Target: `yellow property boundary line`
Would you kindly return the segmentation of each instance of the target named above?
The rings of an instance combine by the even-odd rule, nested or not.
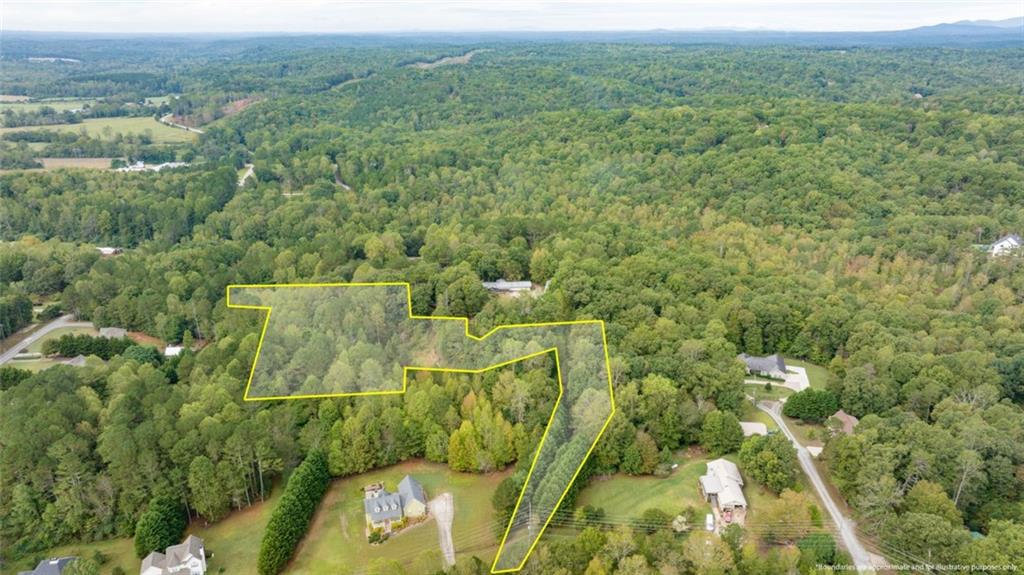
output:
[[[468,317],[416,315],[412,313],[411,284],[407,282],[356,282],[352,283],[239,284],[229,284],[226,288],[226,303],[228,308],[266,311],[255,355],[243,397],[243,401],[261,401],[307,399],[339,397],[393,395],[406,393],[409,371],[447,372],[476,374],[499,368],[550,353],[554,354],[559,391],[555,405],[535,452],[525,481],[501,541],[491,569],[491,573],[506,573],[520,571],[539,542],[541,536],[544,532],[610,423],[616,409],[615,405],[605,324],[604,320],[581,320],[503,325],[495,327],[480,337],[471,334]],[[477,341],[482,341],[500,330],[532,327],[555,327],[571,325],[596,324],[600,326],[611,409],[606,420],[556,503],[551,510],[520,563],[515,568],[497,569],[498,562],[533,475],[537,461],[548,436],[554,417],[560,406],[564,391],[558,348],[553,347],[504,362],[479,369],[467,369],[403,366],[402,389],[398,390],[260,397],[250,397],[249,393],[264,340],[272,311],[271,306],[231,304],[231,289],[236,288],[272,288],[315,288],[340,287],[405,287],[407,310],[410,319],[463,321],[465,336]]]

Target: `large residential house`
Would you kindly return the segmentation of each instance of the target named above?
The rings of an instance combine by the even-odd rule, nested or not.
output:
[[[21,571],[17,575],[62,575],[69,564],[75,561],[78,557],[70,556],[65,557],[53,558],[40,561],[36,568],[30,571]]]
[[[421,484],[407,474],[398,485],[398,491],[393,493],[386,490],[381,483],[371,484],[364,488],[364,511],[367,524],[373,529],[382,529],[390,533],[393,523],[409,518],[418,518],[426,516],[428,511],[426,494]]]
[[[140,575],[205,575],[207,567],[206,556],[203,539],[190,534],[181,544],[170,546],[162,553],[154,551],[143,559],[140,570]]]
[[[989,253],[993,256],[1009,255],[1024,246],[1024,242],[1019,235],[1011,234],[1002,237],[989,246]]]
[[[731,522],[735,514],[745,513],[747,503],[742,490],[743,480],[736,465],[725,459],[717,459],[707,463],[707,473],[699,478],[700,488],[703,496],[717,508],[726,522]]]
[[[737,357],[745,363],[747,373],[749,374],[784,379],[787,371],[786,365],[782,357],[777,354],[765,357],[750,356],[744,352]]]

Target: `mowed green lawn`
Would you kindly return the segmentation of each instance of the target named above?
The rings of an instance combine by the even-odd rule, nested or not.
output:
[[[806,369],[809,382],[812,388],[821,389],[825,388],[829,377],[828,370],[826,367],[795,359],[785,358],[785,361],[788,366],[802,367]]]
[[[151,117],[139,117],[95,118],[75,124],[62,124],[42,126],[30,126],[11,128],[0,128],[0,136],[10,132],[44,130],[67,132],[78,132],[84,129],[91,137],[107,138],[107,134],[143,134],[148,132],[156,143],[178,143],[191,141],[195,138],[195,134],[182,129],[171,127],[161,123]],[[104,129],[109,128],[109,133]]]
[[[710,512],[710,506],[699,493],[698,478],[706,472],[707,457],[688,458],[682,453],[677,453],[673,460],[680,466],[665,478],[650,476],[631,476],[623,474],[594,478],[577,499],[577,507],[588,505],[603,509],[609,521],[625,521],[638,518],[648,508],[658,508],[674,516],[689,507],[695,507],[703,513]]]
[[[371,545],[366,541],[362,489],[366,484],[382,481],[389,490],[397,490],[397,484],[408,473],[421,482],[430,500],[445,491],[453,494],[455,510],[453,536],[457,559],[475,555],[490,564],[496,552],[498,540],[494,534],[493,526],[496,520],[490,500],[499,483],[510,471],[481,475],[452,472],[446,466],[422,461],[413,461],[339,480],[333,483],[318,511],[308,534],[286,572],[297,574],[345,574],[363,570],[374,562],[394,560],[404,565],[409,573],[432,572],[443,567],[436,523],[432,520],[417,525],[395,535],[381,545]]]

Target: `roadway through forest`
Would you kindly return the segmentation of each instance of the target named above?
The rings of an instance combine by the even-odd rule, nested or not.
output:
[[[797,450],[798,460],[802,469],[811,482],[815,490],[824,504],[837,528],[844,546],[850,554],[857,571],[866,571],[870,572],[874,570],[870,555],[856,535],[852,520],[842,514],[838,506],[832,498],[807,449],[800,444],[788,427],[781,415],[781,403],[774,401],[758,402],[757,407],[768,414],[776,423]]]
[[[79,322],[73,321],[73,315],[69,314],[60,317],[44,325],[9,349],[0,354],[0,366],[12,359],[35,342],[54,330],[64,328],[93,328],[92,322]]]
[[[173,114],[169,113],[160,118],[159,121],[164,124],[169,126],[174,127],[198,134],[204,134],[205,132],[201,129],[189,127],[172,121]]]

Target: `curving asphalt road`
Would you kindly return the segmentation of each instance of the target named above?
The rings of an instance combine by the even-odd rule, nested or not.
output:
[[[819,497],[823,502],[838,530],[844,546],[850,554],[857,571],[873,572],[874,568],[872,564],[870,555],[858,538],[852,525],[852,521],[843,515],[833,499],[813,462],[810,454],[806,448],[799,443],[787,426],[781,415],[781,403],[773,401],[764,401],[757,404],[758,408],[769,414],[797,450],[797,454],[800,465],[804,472],[810,480]]]
[[[93,327],[92,322],[80,322],[74,321],[74,316],[69,314],[60,317],[41,327],[18,343],[13,346],[9,349],[0,354],[0,366],[12,359],[19,353],[44,336],[55,329],[84,327],[89,328]]]

